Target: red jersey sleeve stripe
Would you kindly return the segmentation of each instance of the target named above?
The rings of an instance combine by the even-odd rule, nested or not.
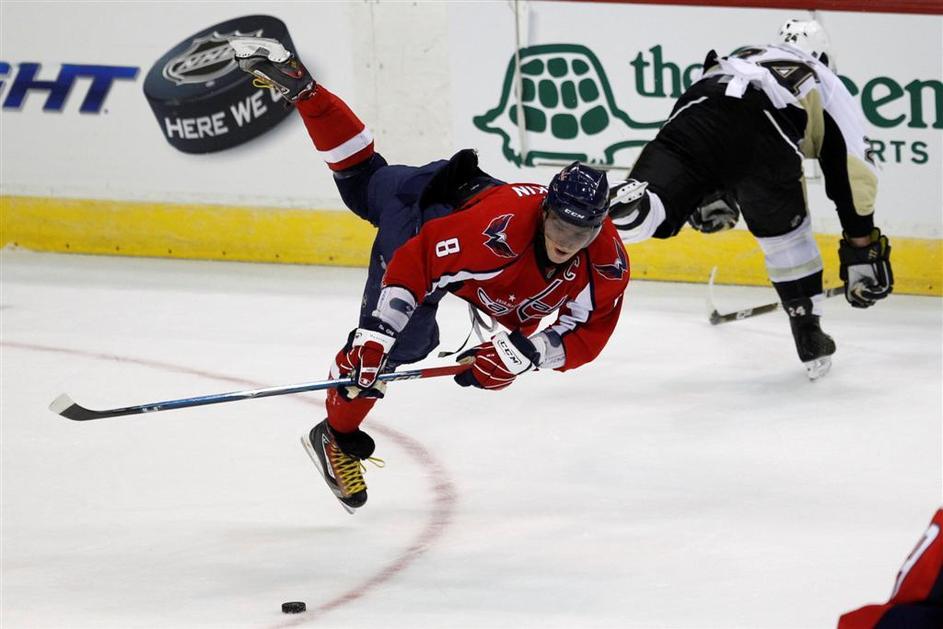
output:
[[[372,140],[369,145],[350,156],[337,162],[327,162],[329,168],[333,171],[341,171],[361,163],[365,161],[374,154],[374,145]]]
[[[318,151],[320,155],[327,163],[332,164],[340,162],[353,156],[364,149],[372,145],[374,139],[372,133],[368,128],[364,127],[361,131],[340,144],[330,149]]]

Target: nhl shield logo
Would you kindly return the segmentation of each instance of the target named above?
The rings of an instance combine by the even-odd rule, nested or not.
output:
[[[235,36],[259,37],[262,33],[261,29],[253,32],[243,33],[237,30],[227,34],[221,34],[215,31],[208,35],[195,38],[186,50],[166,63],[162,73],[167,80],[179,85],[211,82],[229,73],[238,67],[231,48],[228,44],[228,39]]]
[[[143,84],[143,91],[162,135],[172,147],[186,153],[203,154],[229,149],[261,135],[292,114],[289,108],[271,106],[281,99],[276,92],[258,90],[249,75],[240,71],[229,42],[235,36],[266,36],[282,42],[289,50],[294,48],[288,29],[282,21],[270,15],[247,15],[211,25],[180,39],[150,66]]]

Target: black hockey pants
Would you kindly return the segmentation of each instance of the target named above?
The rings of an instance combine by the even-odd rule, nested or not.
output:
[[[677,102],[669,119],[652,142],[645,147],[631,172],[631,177],[648,182],[650,188],[664,201],[667,217],[653,237],[667,238],[675,235],[706,195],[720,189],[733,193],[740,205],[747,227],[756,237],[770,237],[785,234],[800,224],[807,214],[802,171],[802,157],[797,148],[806,124],[805,112],[798,107],[776,110],[761,91],[749,88],[741,99],[724,95],[726,84],[717,79],[708,79],[694,84]]]

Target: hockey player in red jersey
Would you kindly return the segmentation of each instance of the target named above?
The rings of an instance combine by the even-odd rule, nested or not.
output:
[[[507,328],[457,358],[470,368],[455,377],[457,384],[491,390],[504,389],[523,373],[540,368],[565,371],[592,361],[606,344],[619,318],[622,295],[629,281],[629,257],[608,215],[608,186],[605,174],[576,162],[558,173],[547,187],[535,183],[507,184],[487,175],[478,167],[476,154],[471,149],[421,167],[391,166],[374,150],[371,133],[342,100],[314,81],[295,56],[273,39],[235,38],[230,41],[241,67],[294,103],[315,145],[333,172],[342,198],[351,210],[377,227],[359,323],[334,361],[331,377],[353,376],[358,386],[329,391],[326,402],[327,418],[301,440],[333,493],[351,514],[368,500],[362,462],[370,458],[376,445],[359,426],[385,390],[377,375],[399,365],[423,359],[438,343],[435,309],[445,293],[455,294]],[[556,313],[556,322],[538,333],[540,320]]]
[[[840,616],[837,629],[940,629],[943,625],[943,539],[940,534],[943,527],[943,509],[938,509],[928,528],[902,566],[897,576],[891,596],[887,603],[865,606]]]

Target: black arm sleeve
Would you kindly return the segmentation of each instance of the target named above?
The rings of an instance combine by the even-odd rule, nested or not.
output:
[[[826,110],[823,114],[825,130],[819,160],[825,179],[826,195],[835,203],[841,224],[846,234],[850,236],[864,236],[870,234],[873,227],[873,215],[859,215],[854,205],[848,169],[848,153],[841,131],[835,121]]]

